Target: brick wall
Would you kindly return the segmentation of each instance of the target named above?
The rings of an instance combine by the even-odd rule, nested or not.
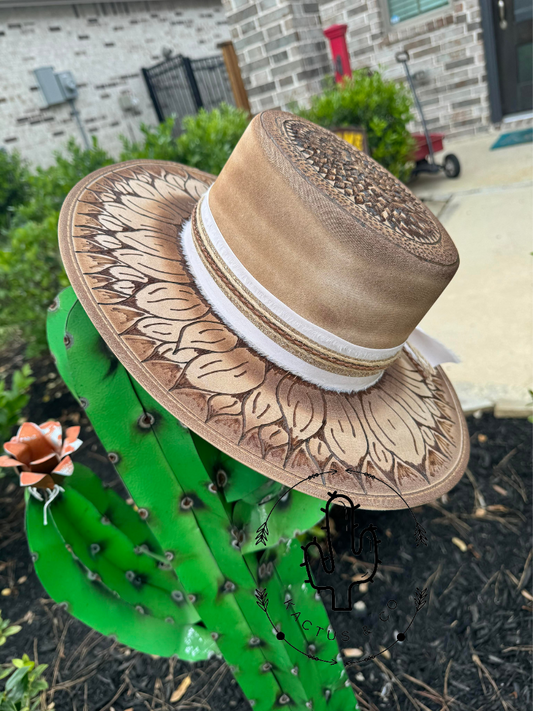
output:
[[[489,128],[490,122],[483,41],[480,29],[480,8],[477,0],[451,0],[450,4],[427,17],[421,16],[387,32],[383,22],[379,0],[335,0],[321,4],[321,16],[324,27],[337,23],[348,24],[347,41],[353,69],[361,67],[377,68],[381,64],[387,77],[402,79],[404,75],[403,67],[395,63],[394,54],[401,49],[409,50],[411,59],[410,66],[412,74],[423,71],[425,76],[422,81],[417,81],[417,90],[430,129],[442,129],[449,135],[471,134]],[[416,129],[421,127],[416,121]]]
[[[230,38],[220,0],[169,0],[167,1],[86,4],[80,5],[0,9],[0,147],[17,150],[34,164],[46,165],[51,162],[53,151],[61,149],[70,135],[81,143],[80,134],[71,116],[68,104],[42,109],[42,99],[32,70],[41,66],[53,66],[56,71],[71,70],[79,86],[78,108],[87,132],[96,136],[103,147],[117,157],[120,151],[119,135],[124,134],[130,138],[139,138],[139,125],[143,121],[154,125],[157,121],[141,72],[141,67],[148,67],[164,59],[161,52],[164,47],[193,58],[217,54],[216,44]],[[119,107],[119,96],[124,92],[130,92],[138,98],[140,114],[133,116],[127,114]]]
[[[324,42],[322,29],[339,22],[348,25],[347,41],[353,68],[382,68],[387,78],[404,80],[403,67],[395,62],[394,55],[400,49],[410,50],[412,74],[424,72],[424,76],[417,81],[417,88],[430,129],[441,129],[450,136],[467,135],[490,128],[490,120],[484,51],[478,0],[450,0],[450,5],[389,29],[384,22],[381,0],[323,0],[313,3],[301,0],[222,0],[253,111],[274,107],[288,108],[293,100],[305,104],[311,95],[320,91],[323,75],[332,72],[329,48]],[[421,130],[420,122],[416,120],[411,129]]]
[[[291,102],[304,102],[312,95],[320,91],[322,78],[330,69],[327,47],[322,31],[318,3],[299,0],[222,0],[232,38],[239,60],[244,82],[250,101],[252,112],[274,107],[287,108]]]

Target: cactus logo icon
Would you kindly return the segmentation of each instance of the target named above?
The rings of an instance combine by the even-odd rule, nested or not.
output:
[[[303,559],[300,565],[307,577],[302,580],[302,589],[309,589],[319,600],[320,593],[330,600],[332,613],[354,613],[358,606],[353,599],[355,592],[364,584],[366,589],[380,577],[380,540],[376,524],[363,522],[364,510],[349,497],[334,490],[328,493],[329,498],[324,509],[323,535],[316,534],[302,546]],[[400,626],[398,601],[391,596],[384,597],[384,589],[376,595],[380,606],[374,613],[375,625],[368,625],[366,620],[360,626],[359,645],[375,648],[380,625],[383,631],[387,625],[394,624],[396,628],[391,641],[385,646],[381,643],[377,652],[370,651],[365,657],[354,660],[345,660],[343,665],[360,664],[373,659],[391,649],[394,645],[405,641],[417,615],[427,602],[427,588],[416,587],[409,599],[403,601],[403,613],[401,619],[406,621]],[[283,603],[303,630],[316,629],[316,643],[302,649],[290,639],[272,615],[267,589],[256,588],[255,593],[257,603],[267,616],[280,643],[286,644],[315,661],[335,664],[340,661],[340,657],[327,657],[327,641],[333,642],[339,634],[341,642],[353,641],[353,620],[350,630],[321,626],[311,619],[300,619],[302,614],[289,590]],[[402,501],[407,514],[412,517],[414,524],[414,534],[412,540],[415,547],[428,546],[426,533],[401,493],[392,486],[387,484]],[[266,545],[270,531],[268,525],[272,512],[287,494],[285,490],[274,503],[266,519],[256,531],[256,545]],[[348,576],[340,572],[341,560],[346,558],[365,567],[360,576]],[[332,514],[334,507],[342,507],[344,511],[344,533],[337,514],[335,521]],[[337,470],[313,473],[308,479],[329,474],[335,476]],[[357,472],[369,478],[375,478],[371,473]],[[332,544],[337,534],[337,552]],[[323,651],[319,657],[316,653],[317,648]],[[304,480],[290,488],[295,489]],[[382,581],[387,577],[381,574]]]
[[[310,584],[316,591],[331,591],[332,611],[352,611],[352,590],[363,583],[369,583],[373,581],[380,563],[378,555],[378,547],[381,542],[376,535],[377,527],[371,524],[362,529],[358,537],[358,544],[356,548],[356,537],[360,525],[356,520],[356,514],[361,505],[354,505],[350,498],[336,492],[328,493],[329,497],[326,508],[321,510],[325,513],[325,525],[321,528],[326,531],[326,553],[318,542],[316,536],[302,548],[304,552],[304,561],[301,566],[306,567],[308,578],[305,582]],[[373,555],[373,568],[365,573],[360,579],[351,582],[348,587],[346,603],[343,607],[339,598],[343,595],[331,585],[319,585],[315,583],[311,565],[310,549],[314,546],[318,553],[323,572],[331,576],[335,570],[335,557],[331,540],[331,528],[330,513],[331,507],[336,504],[345,506],[345,514],[349,518],[347,526],[351,541],[351,552],[357,558],[363,553],[365,542],[369,541]]]

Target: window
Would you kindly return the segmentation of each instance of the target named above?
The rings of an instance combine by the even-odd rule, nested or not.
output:
[[[392,26],[404,21],[434,10],[444,6],[448,5],[449,0],[387,0],[390,22]]]

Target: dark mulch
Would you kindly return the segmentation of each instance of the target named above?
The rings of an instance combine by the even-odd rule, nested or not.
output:
[[[525,420],[497,420],[485,413],[481,418],[469,418],[472,452],[468,473],[446,497],[413,513],[428,535],[428,547],[416,547],[413,520],[409,512],[361,513],[362,524],[375,523],[379,531],[381,564],[374,583],[354,596],[356,608],[352,613],[331,612],[331,621],[350,664],[348,671],[363,710],[478,711],[521,711],[531,707],[532,598],[531,593],[531,427]],[[3,616],[22,624],[23,630],[0,649],[0,662],[25,652],[49,665],[47,703],[54,703],[57,711],[119,711],[145,709],[200,708],[218,711],[249,709],[225,664],[217,659],[194,664],[142,655],[99,635],[71,617],[48,598],[33,571],[23,531],[23,501],[20,489],[8,478],[0,480],[0,600]],[[32,363],[36,378],[29,410],[31,420],[41,422],[53,417],[67,424],[81,423],[84,444],[77,457],[119,488],[112,469],[90,425],[62,384],[49,358]],[[339,587],[365,571],[354,559],[343,534],[344,516],[340,509],[334,518],[338,534],[333,545],[339,554],[335,577]],[[413,596],[417,587],[428,590],[427,601],[404,640],[373,660],[360,664],[358,655],[374,654],[389,646],[406,627],[413,612]],[[178,704],[167,703],[173,692],[189,674],[192,682]]]

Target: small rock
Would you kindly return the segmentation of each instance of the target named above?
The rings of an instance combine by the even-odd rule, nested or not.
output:
[[[453,544],[456,545],[464,554],[468,549],[468,547],[466,543],[460,539],[456,537],[451,538]]]
[[[10,588],[4,588],[3,590],[2,588],[1,595],[5,597],[6,597],[11,595],[12,591]]]
[[[389,651],[385,648],[381,646],[380,647],[380,656],[381,656],[387,660],[391,658],[391,655]]]
[[[367,610],[366,605],[364,601],[360,600],[361,601],[357,601],[354,605],[353,608],[358,612],[364,613]]]
[[[362,656],[363,656],[363,650],[359,648],[346,648],[341,650],[346,657],[351,658],[358,658]]]

